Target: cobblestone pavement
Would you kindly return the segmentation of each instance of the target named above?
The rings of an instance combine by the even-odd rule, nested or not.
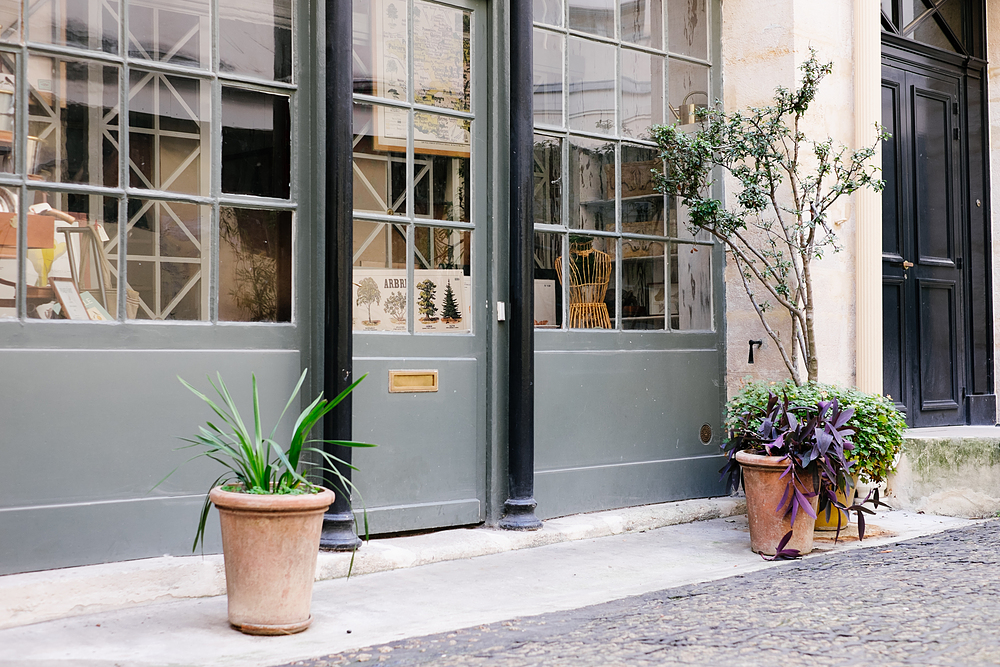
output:
[[[852,550],[797,561],[742,576],[676,588],[579,609],[495,623],[292,663],[296,667],[322,667],[351,664],[518,667],[539,666],[576,666],[710,665],[714,667],[749,665],[895,665],[948,666],[1000,665],[1000,521],[994,521],[882,547]]]

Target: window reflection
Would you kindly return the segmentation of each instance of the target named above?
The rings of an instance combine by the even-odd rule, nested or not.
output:
[[[613,183],[615,178],[615,143],[591,139],[573,137],[570,141],[569,167],[570,181],[568,226],[572,228],[605,231],[615,231],[615,200]]]
[[[292,29],[292,0],[219,0],[219,67],[222,71],[258,77],[283,82],[290,82],[292,77],[291,33]]]
[[[471,12],[416,0],[413,4],[413,14],[414,102],[460,111],[471,111]]]
[[[676,244],[671,246],[670,269],[670,302],[671,328],[681,330],[711,330],[713,326],[712,309],[711,246],[704,246],[685,244]]]
[[[118,3],[101,2],[100,0],[33,0],[30,4],[28,27],[28,39],[34,42],[85,49],[113,54],[117,54],[119,28]],[[4,10],[0,10],[1,19]]]
[[[533,35],[533,114],[535,124],[545,124],[557,126],[563,126],[563,65],[564,35],[535,29]]]
[[[709,60],[708,37],[707,0],[668,0],[669,50],[675,53],[705,60]]]
[[[20,13],[21,3],[5,3],[0,6],[0,41],[5,42],[21,42],[21,30]]]
[[[208,0],[157,0],[147,4],[131,1],[127,3],[129,15],[129,38],[127,44],[130,57],[204,69],[210,67],[211,37]]]
[[[132,187],[207,196],[210,192],[209,184],[210,164],[208,93],[209,83],[203,80],[133,69],[131,74],[129,126],[131,183]]]
[[[211,212],[210,207],[180,202],[130,199],[128,203],[127,252],[127,284],[139,293],[139,307],[134,318],[160,320],[208,320],[208,247]]]
[[[436,219],[466,222],[470,222],[471,121],[445,116],[418,112],[414,114],[414,207],[416,216]]]
[[[53,182],[93,184],[114,187],[118,185],[117,109],[119,102],[119,68],[83,61],[34,56],[29,59],[29,137],[39,137],[36,152],[34,139],[29,139],[30,162],[28,172]]]
[[[16,65],[17,59],[11,54],[0,53],[0,173],[13,173],[15,169],[15,156],[18,149],[15,141],[14,131],[16,127]],[[33,153],[37,151],[37,137],[32,140]],[[29,164],[29,171],[34,170],[34,164]],[[0,206],[4,203],[0,199]]]
[[[604,37],[615,37],[615,0],[569,0],[569,28],[586,32]]]
[[[663,17],[662,0],[622,0],[620,12],[621,18],[622,40],[636,44],[657,49],[663,48]]]
[[[538,135],[534,136],[534,222],[544,224],[562,224],[562,142],[560,138]]]
[[[406,0],[353,0],[353,45],[354,92],[399,100],[408,100],[407,18],[408,12]]]
[[[292,212],[278,211],[221,207],[219,225],[219,321],[290,322],[292,306]]]
[[[664,329],[666,296],[665,283],[665,243],[646,239],[625,238],[622,242],[622,328],[627,329]]]
[[[621,112],[621,134],[626,137],[648,139],[650,125],[663,123],[663,105],[664,57],[637,51],[622,49],[620,53],[622,59],[621,92],[622,97]]]
[[[289,101],[287,97],[233,88],[222,88],[222,192],[284,198],[290,197],[291,137]]]
[[[606,134],[613,134],[615,130],[615,109],[616,103],[615,82],[616,78],[615,49],[613,45],[589,41],[571,36],[569,40],[568,69],[568,87],[569,91],[568,116],[570,129]]]

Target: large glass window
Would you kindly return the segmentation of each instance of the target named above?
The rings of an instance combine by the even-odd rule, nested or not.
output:
[[[121,3],[102,0],[40,0],[0,9],[0,319],[155,320],[286,322],[292,321],[292,251],[295,219],[291,139],[295,89],[291,0],[127,0]]]
[[[598,2],[535,0],[534,55],[535,173],[535,326],[550,329],[628,329],[698,331],[712,330],[712,243],[705,235],[691,236],[684,223],[685,212],[654,189],[652,172],[663,167],[649,133],[650,125],[665,123],[695,126],[697,109],[712,101],[708,1],[704,0],[605,0]]]
[[[481,157],[475,153],[476,109],[472,99],[475,49],[472,11],[419,0],[354,0],[354,212],[353,327],[354,331],[443,334],[471,332],[473,242],[477,223],[473,209],[472,165]]]

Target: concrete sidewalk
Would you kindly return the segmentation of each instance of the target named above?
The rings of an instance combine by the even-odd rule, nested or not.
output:
[[[610,526],[615,515],[622,532],[605,537],[570,540],[536,537],[545,546],[508,550],[477,557],[465,557],[316,583],[312,627],[300,635],[270,638],[244,636],[227,626],[225,598],[221,596],[145,605],[0,630],[0,666],[65,667],[220,665],[265,666],[527,615],[570,609],[681,585],[727,577],[781,564],[769,563],[750,552],[744,515],[624,532],[622,515],[645,508],[565,519]],[[876,527],[861,546],[871,547],[970,524],[968,520],[883,510],[871,521]],[[424,558],[433,560],[434,542],[446,545],[458,533],[490,533],[489,540],[506,539],[509,533],[478,529],[396,539],[424,540]],[[830,540],[820,540],[815,554],[859,547],[856,538],[833,546]],[[482,536],[465,536],[478,544],[487,544]],[[551,521],[538,536],[554,530]],[[735,502],[729,499],[690,502]]]

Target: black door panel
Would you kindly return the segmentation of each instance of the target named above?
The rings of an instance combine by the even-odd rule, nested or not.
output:
[[[885,65],[883,69],[883,124],[894,137],[883,145],[883,169],[886,186],[883,196],[883,342],[885,390],[907,411],[907,420],[913,427],[965,423],[965,386],[962,246],[963,176],[959,118],[960,77]]]

